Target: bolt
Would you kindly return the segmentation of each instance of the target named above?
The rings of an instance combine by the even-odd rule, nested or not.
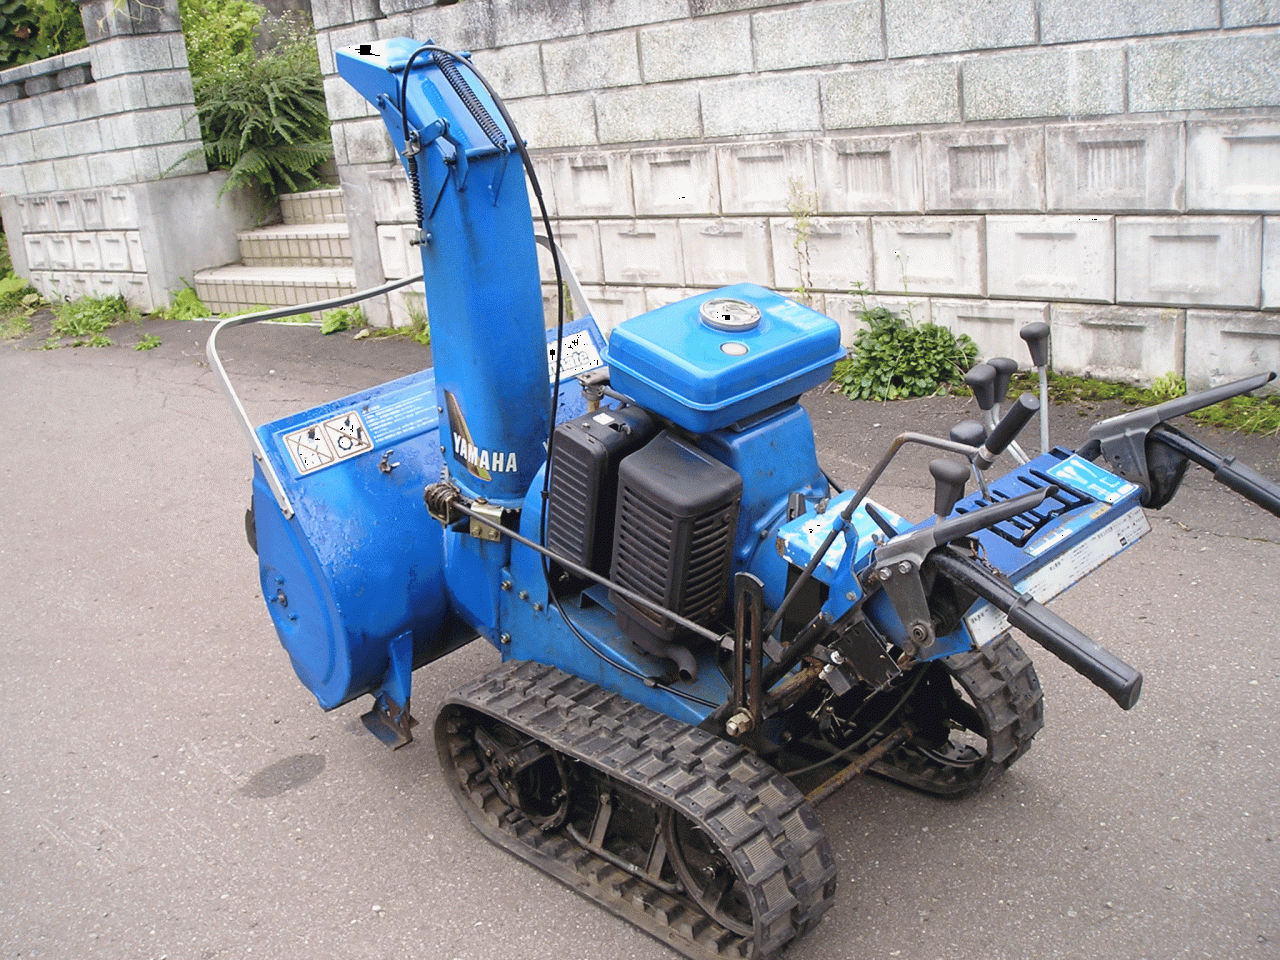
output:
[[[527,590],[522,590],[518,592],[519,599],[524,600],[528,599],[529,595]]]
[[[911,573],[912,569],[912,563],[905,561],[898,564],[898,572],[905,575]]]
[[[845,599],[851,602],[855,602],[857,599],[857,594],[851,590],[846,592]]]
[[[539,602],[535,602],[532,606],[535,612],[539,612],[543,609],[543,605]]]
[[[503,580],[500,586],[503,591],[511,591],[513,586],[512,582],[508,580]]]
[[[729,718],[725,726],[725,731],[730,737],[737,738],[749,732],[752,725],[750,715],[744,711],[740,711]]]
[[[499,637],[500,642],[505,645],[510,643],[512,639],[510,633],[502,632]]]

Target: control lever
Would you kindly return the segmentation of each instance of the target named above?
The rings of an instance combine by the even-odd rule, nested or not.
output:
[[[911,530],[878,546],[866,574],[868,591],[878,586],[884,589],[906,631],[902,645],[907,654],[923,659],[929,656],[936,637],[921,574],[925,562],[937,548],[971,535],[982,529],[1007,520],[1039,506],[1046,498],[1057,494],[1058,486],[1050,485],[1014,498],[994,503],[974,511]]]
[[[994,390],[994,404],[988,415],[990,421],[989,426],[993,427],[1002,415],[1002,404],[1006,401],[1013,374],[1018,370],[1017,362],[1007,357],[997,357],[986,361],[996,372],[993,386]],[[1013,457],[1021,463],[1026,463],[1030,459],[1017,442],[1012,442],[1009,446],[1009,451]]]
[[[970,465],[951,460],[938,458],[930,461],[929,470],[935,481],[934,514],[938,521],[945,520],[963,495],[965,486],[971,472]]]
[[[982,363],[974,366],[965,374],[964,381],[973,391],[975,399],[984,415],[983,419],[986,426],[990,427],[988,412],[995,406],[995,380],[998,372],[989,363]]]
[[[1262,475],[1248,465],[1236,462],[1234,457],[1224,457],[1166,424],[1160,424],[1151,431],[1150,439],[1170,449],[1182,458],[1196,463],[1212,473],[1213,479],[1276,516],[1280,516],[1280,486]]]
[[[1049,359],[1050,329],[1048,324],[1040,321],[1025,325],[1019,332],[1019,336],[1027,343],[1033,365],[1037,370],[1039,382],[1039,395],[1041,404],[1040,417],[1040,453],[1050,450],[1048,421],[1049,403],[1047,374]]]
[[[1112,697],[1124,710],[1132,709],[1139,697],[1143,678],[1141,673],[1026,594],[1021,594],[1004,580],[972,559],[948,548],[932,554],[928,561],[948,579],[991,603],[1006,614],[1010,623]]]
[[[962,444],[975,450],[980,447],[986,439],[987,430],[981,423],[975,420],[966,420],[958,423],[950,430],[949,437],[952,442]],[[970,471],[980,487],[983,498],[987,500],[991,499],[987,490],[983,473],[970,463]]]
[[[987,470],[999,455],[1004,451],[1040,408],[1039,400],[1029,394],[1023,393],[995,427],[985,442],[974,455],[974,464],[980,470]]]

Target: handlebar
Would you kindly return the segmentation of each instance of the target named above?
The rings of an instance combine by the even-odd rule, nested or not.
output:
[[[1026,594],[1021,594],[986,568],[950,549],[942,549],[932,555],[929,560],[945,576],[991,603],[1007,614],[1009,622],[1109,695],[1124,710],[1132,709],[1139,697],[1143,678],[1141,673]]]

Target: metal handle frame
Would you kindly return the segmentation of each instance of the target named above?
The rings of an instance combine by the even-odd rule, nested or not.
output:
[[[224,329],[257,322],[336,308],[372,298],[422,280],[422,273],[333,299],[245,314],[224,319],[217,323],[207,341],[206,354],[210,367],[227,397],[252,449],[254,459],[261,469],[281,511],[286,519],[293,518],[294,510],[280,478],[268,457],[253,425],[227,373],[217,348],[217,338]]]

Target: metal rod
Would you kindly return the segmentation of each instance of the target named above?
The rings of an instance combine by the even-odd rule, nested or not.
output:
[[[228,376],[217,349],[217,337],[224,330],[232,327],[316,311],[332,309],[377,296],[421,280],[422,274],[414,276],[336,298],[300,305],[288,306],[226,318],[217,323],[207,341],[206,354],[210,367],[231,404],[234,412],[250,444],[254,458],[261,468],[278,505],[287,520],[293,516],[294,510],[276,470],[271,463],[250,419]]]
[[[1043,454],[1049,451],[1049,392],[1047,374],[1047,368],[1043,366],[1037,366],[1040,397],[1040,453]]]
[[[834,774],[827,780],[805,796],[811,804],[817,805],[856,777],[861,775],[888,753],[907,742],[915,734],[910,726],[904,723],[851,763]]]
[[[480,522],[519,543],[554,561],[577,576],[582,576],[608,588],[629,601],[644,606],[676,624],[713,642],[719,643],[723,635],[712,632],[632,590],[615,583],[589,569],[556,554],[549,549],[505,526],[495,526],[493,517],[482,515],[460,500],[454,500],[451,505],[467,516]]]

